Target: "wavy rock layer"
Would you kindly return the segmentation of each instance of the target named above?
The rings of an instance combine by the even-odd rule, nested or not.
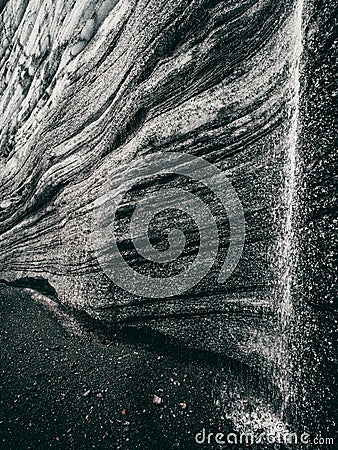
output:
[[[199,345],[205,344],[204,329],[212,339],[206,345],[229,351],[227,340],[217,337],[230,332],[236,342],[236,354],[259,353],[269,358],[273,357],[275,326],[273,322],[276,301],[283,302],[278,292],[285,268],[279,259],[289,256],[280,250],[288,208],[285,194],[292,169],[289,162],[296,137],[298,108],[297,71],[300,55],[300,5],[293,1],[239,2],[198,1],[188,2],[60,2],[9,2],[2,13],[3,44],[1,100],[3,126],[1,134],[1,253],[3,277],[9,280],[27,277],[44,277],[54,287],[60,300],[108,320],[155,320],[156,325],[168,331],[172,325],[177,332],[177,322],[167,319],[185,317],[181,338],[185,339],[195,333]],[[96,200],[105,194],[107,179],[124,181],[133,160],[157,151],[186,152],[203,158],[219,167],[231,181],[243,205],[246,222],[246,242],[240,264],[225,286],[218,286],[215,279],[220,261],[204,280],[182,297],[158,301],[135,298],[116,286],[101,270],[90,241],[92,213]],[[187,179],[159,179],[150,182],[136,187],[125,200],[126,209],[131,208],[148,193],[172,186],[186,187]],[[120,243],[125,258],[140,270],[150,271],[145,261],[134,253],[122,228]],[[198,246],[198,235],[183,221],[186,234],[192,236],[185,254],[187,262]],[[225,224],[220,249],[226,252],[229,236]],[[217,201],[209,195],[203,197],[210,209],[217,210]],[[170,227],[170,216],[161,221]],[[121,213],[121,228],[127,213]],[[196,324],[195,315],[205,317]],[[263,328],[257,338],[257,326]]]

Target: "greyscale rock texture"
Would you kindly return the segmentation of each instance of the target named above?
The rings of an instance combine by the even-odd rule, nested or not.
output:
[[[318,41],[320,17],[330,22],[331,7],[299,0],[231,1],[202,0],[98,1],[11,1],[3,2],[0,22],[1,40],[0,221],[0,259],[1,279],[10,282],[29,280],[32,288],[39,278],[47,281],[61,303],[84,311],[99,320],[146,327],[174,338],[185,345],[225,354],[248,367],[257,370],[273,384],[285,410],[289,408],[288,399],[300,392],[289,384],[299,385],[302,377],[294,376],[295,352],[307,346],[301,339],[306,311],[302,306],[314,277],[304,283],[304,292],[298,289],[302,276],[306,277],[321,243],[315,243],[310,259],[306,259],[306,244],[297,227],[301,222],[310,236],[315,219],[309,219],[312,205],[304,207],[308,192],[322,183],[314,176],[301,190],[308,171],[318,170],[328,157],[311,146],[317,135],[305,134],[315,120],[316,86],[310,86],[314,95],[306,102],[308,83],[317,83],[311,50],[325,52]],[[146,274],[162,272],[163,277],[176,268],[151,265],[134,251],[127,231],[133,209],[147,194],[171,187],[179,187],[200,196],[218,218],[220,241],[219,255],[209,274],[184,295],[158,300],[134,296],[116,286],[101,268],[91,239],[93,217],[98,199],[105,195],[109,180],[118,181],[122,187],[134,162],[158,151],[184,153],[203,158],[220,169],[231,182],[243,206],[246,224],[245,248],[237,268],[224,286],[217,283],[217,276],[229,244],[229,227],[226,219],[218,214],[221,207],[211,192],[181,176],[159,176],[138,184],[126,195],[117,217],[121,253],[133,268]],[[194,225],[183,215],[177,215],[175,224],[186,232],[187,245],[178,263],[183,270],[198,250],[199,238]],[[166,236],[173,223],[173,214],[165,214],[155,220],[152,238],[159,249],[167,248]],[[329,30],[322,40],[324,47],[332,39]],[[329,208],[318,200],[318,211]],[[324,226],[323,233],[331,233],[331,225]],[[319,135],[325,127],[317,124]],[[303,272],[299,277],[298,264]]]

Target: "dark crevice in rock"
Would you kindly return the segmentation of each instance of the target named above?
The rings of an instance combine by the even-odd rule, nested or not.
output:
[[[0,13],[2,12],[8,1],[9,0],[0,0]]]
[[[0,283],[15,287],[26,288],[32,289],[44,295],[51,297],[55,300],[58,299],[57,293],[53,286],[49,282],[48,280],[42,277],[24,277],[13,281],[9,281],[0,279]]]

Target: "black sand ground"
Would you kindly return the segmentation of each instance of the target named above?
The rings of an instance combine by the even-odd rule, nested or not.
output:
[[[174,354],[160,343],[143,341],[139,337],[130,335],[120,339],[102,340],[95,331],[90,332],[88,328],[81,336],[67,331],[55,314],[42,305],[34,301],[25,291],[10,287],[0,287],[1,353],[0,449],[39,449],[54,448],[67,449],[106,448],[141,449],[202,448],[193,442],[195,434],[204,427],[223,428],[227,426],[215,404],[214,392],[218,369],[183,352]],[[153,404],[154,394],[164,400],[162,405]]]

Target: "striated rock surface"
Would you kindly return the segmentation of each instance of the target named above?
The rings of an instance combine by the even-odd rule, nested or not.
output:
[[[0,106],[2,126],[0,132],[0,278],[9,282],[24,280],[34,288],[34,279],[46,279],[60,302],[82,310],[101,320],[146,326],[176,338],[188,346],[216,350],[269,374],[285,398],[289,389],[289,369],[285,357],[289,349],[288,324],[293,322],[294,276],[299,250],[294,231],[298,218],[300,176],[303,156],[298,150],[301,120],[302,76],[306,80],[306,60],[302,59],[304,32],[312,8],[301,0],[227,1],[208,0],[92,1],[21,1],[9,0],[1,12]],[[216,282],[229,245],[229,224],[226,215],[214,194],[201,185],[179,175],[154,174],[127,191],[117,212],[116,223],[118,245],[125,260],[136,270],[146,275],[167,277],[190,265],[199,249],[199,233],[209,233],[208,224],[200,231],[184,212],[185,204],[171,204],[176,213],[166,211],[155,217],[150,235],[155,249],[168,250],[168,230],[178,227],[186,233],[186,244],[176,266],[150,263],[134,250],[128,228],[134,208],[149,196],[170,188],[182,189],[202,199],[216,218],[219,231],[219,253],[208,275],[184,294],[168,298],[152,299],[130,294],[115,284],[102,269],[92,239],[93,221],[101,198],[113,200],[130,177],[146,166],[148,154],[178,152],[203,158],[217,167],[232,184],[243,207],[246,227],[244,249],[237,267],[225,284]]]

